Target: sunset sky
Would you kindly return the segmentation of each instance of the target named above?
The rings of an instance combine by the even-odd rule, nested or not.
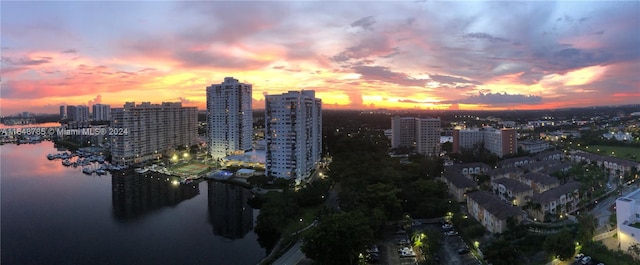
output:
[[[640,1],[620,2],[603,1],[521,2],[345,1],[323,2],[294,1],[228,2],[218,1],[190,2],[154,1],[120,2],[100,2],[92,1],[12,2],[2,1],[1,6],[1,72],[0,109],[2,116],[24,111],[57,113],[59,105],[90,105],[101,102],[119,108],[126,101],[144,102],[182,101],[184,105],[205,109],[207,86],[230,76],[253,85],[254,109],[263,108],[264,95],[311,88],[323,100],[324,108],[453,109],[540,109],[640,103]]]

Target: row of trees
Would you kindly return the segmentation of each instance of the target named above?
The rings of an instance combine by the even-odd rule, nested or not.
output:
[[[365,133],[337,136],[332,151],[332,162],[329,168],[329,176],[340,186],[339,197],[341,211],[330,213],[321,217],[318,226],[305,237],[303,247],[306,256],[322,264],[353,264],[359,254],[365,252],[365,246],[381,236],[387,227],[402,219],[406,212],[415,218],[441,217],[458,206],[449,202],[446,185],[435,179],[442,173],[442,161],[417,155],[409,157],[408,162],[402,163],[396,158],[392,158],[386,153],[389,145],[388,140],[381,133]],[[419,241],[422,249],[437,252],[437,241],[433,242],[428,234],[421,234]]]
[[[317,180],[312,184],[308,185],[297,191],[293,191],[290,181],[280,179],[274,181],[276,185],[282,188],[282,192],[270,192],[265,196],[260,196],[250,200],[250,205],[254,208],[260,208],[260,215],[258,216],[256,226],[254,230],[258,236],[258,240],[261,245],[267,249],[271,249],[282,235],[288,225],[293,222],[298,222],[304,208],[318,205],[324,203],[331,181],[321,179]],[[256,182],[260,182],[267,181],[262,177],[250,179]]]

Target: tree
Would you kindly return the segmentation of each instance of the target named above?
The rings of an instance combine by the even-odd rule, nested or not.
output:
[[[566,260],[572,257],[574,253],[574,245],[573,240],[570,240],[572,237],[570,233],[566,230],[562,230],[561,232],[547,236],[546,240],[544,242],[543,247],[546,252],[552,256],[557,258],[561,260]]]
[[[577,219],[578,219],[579,230],[578,231],[578,239],[582,242],[589,242],[591,241],[594,234],[594,232],[597,226],[597,221],[592,215],[588,214],[586,215],[579,215]]]
[[[483,250],[484,255],[488,263],[496,265],[507,265],[518,264],[522,262],[522,260],[518,252],[511,242],[507,241],[503,239],[498,239],[491,244],[487,249]]]
[[[330,215],[320,220],[319,224],[303,239],[303,243],[302,250],[308,258],[310,258],[321,264],[334,264],[338,265],[345,264],[354,264],[359,254],[363,251],[366,244],[370,243],[373,239],[373,233],[368,225],[368,221],[364,214],[357,212],[342,212]]]

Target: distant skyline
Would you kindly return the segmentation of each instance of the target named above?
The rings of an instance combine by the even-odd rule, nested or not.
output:
[[[640,104],[640,1],[482,2],[451,1],[337,1],[333,2],[287,1],[232,2],[220,1],[140,1],[136,2],[58,1],[31,2],[3,1],[0,7],[2,28],[0,32],[2,84],[0,92],[0,114],[9,115],[23,111],[57,113],[59,105],[91,105],[97,103],[120,107],[127,101],[176,102],[206,110],[206,87],[231,77],[253,85],[253,109],[264,109],[264,95],[304,89],[315,90],[325,109],[365,109],[376,108],[399,109],[539,109],[631,104]]]

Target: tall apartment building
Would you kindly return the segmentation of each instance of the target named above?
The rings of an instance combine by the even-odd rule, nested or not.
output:
[[[93,120],[96,121],[109,121],[110,119],[110,114],[111,110],[109,105],[100,104],[96,104],[92,106],[93,114]]]
[[[69,121],[75,121],[76,117],[76,106],[72,105],[68,105],[67,108],[67,117]]]
[[[412,148],[416,146],[416,118],[412,117],[392,117],[392,133],[391,142],[392,148],[407,147]]]
[[[222,158],[233,154],[237,154],[252,149],[252,130],[253,126],[252,107],[252,85],[243,83],[231,77],[225,77],[224,82],[220,84],[215,84],[206,88],[207,98],[207,118],[208,122],[207,133],[207,140],[209,153],[214,158]]]
[[[122,132],[122,134],[112,136],[111,143],[112,162],[121,165],[129,165],[159,158],[171,151],[180,147],[187,148],[197,143],[197,107],[182,107],[181,103],[174,103],[164,102],[160,104],[153,104],[146,102],[137,105],[133,102],[126,102],[123,108],[113,108],[111,114],[111,126],[115,132]]]
[[[439,155],[441,147],[440,142],[440,119],[430,118],[426,119],[416,119],[416,150],[418,153],[430,156],[435,156]]]
[[[457,153],[464,149],[468,149],[473,148],[475,144],[484,143],[484,148],[500,157],[505,155],[517,153],[517,135],[515,130],[511,128],[497,129],[490,127],[483,127],[485,128],[462,129],[453,129],[453,153]]]
[[[66,117],[65,106],[63,105],[62,104],[59,108],[60,115],[60,119],[65,119]]]
[[[89,112],[89,108],[86,106],[81,105],[73,106],[69,105],[68,107],[67,105],[67,116],[70,121],[78,121],[80,122],[89,121],[90,117]]]
[[[640,188],[616,200],[617,233],[617,237],[619,241],[621,250],[628,251],[630,247],[636,244],[640,244]]]
[[[321,99],[315,98],[315,91],[309,90],[293,91],[278,95],[267,95],[265,101],[265,125],[266,159],[265,167],[266,175],[284,178],[294,178],[299,181],[308,176],[315,166],[321,159],[322,141],[322,112]]]
[[[431,156],[440,154],[440,118],[426,118],[426,119],[411,117],[392,117],[392,148],[404,147],[415,148],[418,153]]]

